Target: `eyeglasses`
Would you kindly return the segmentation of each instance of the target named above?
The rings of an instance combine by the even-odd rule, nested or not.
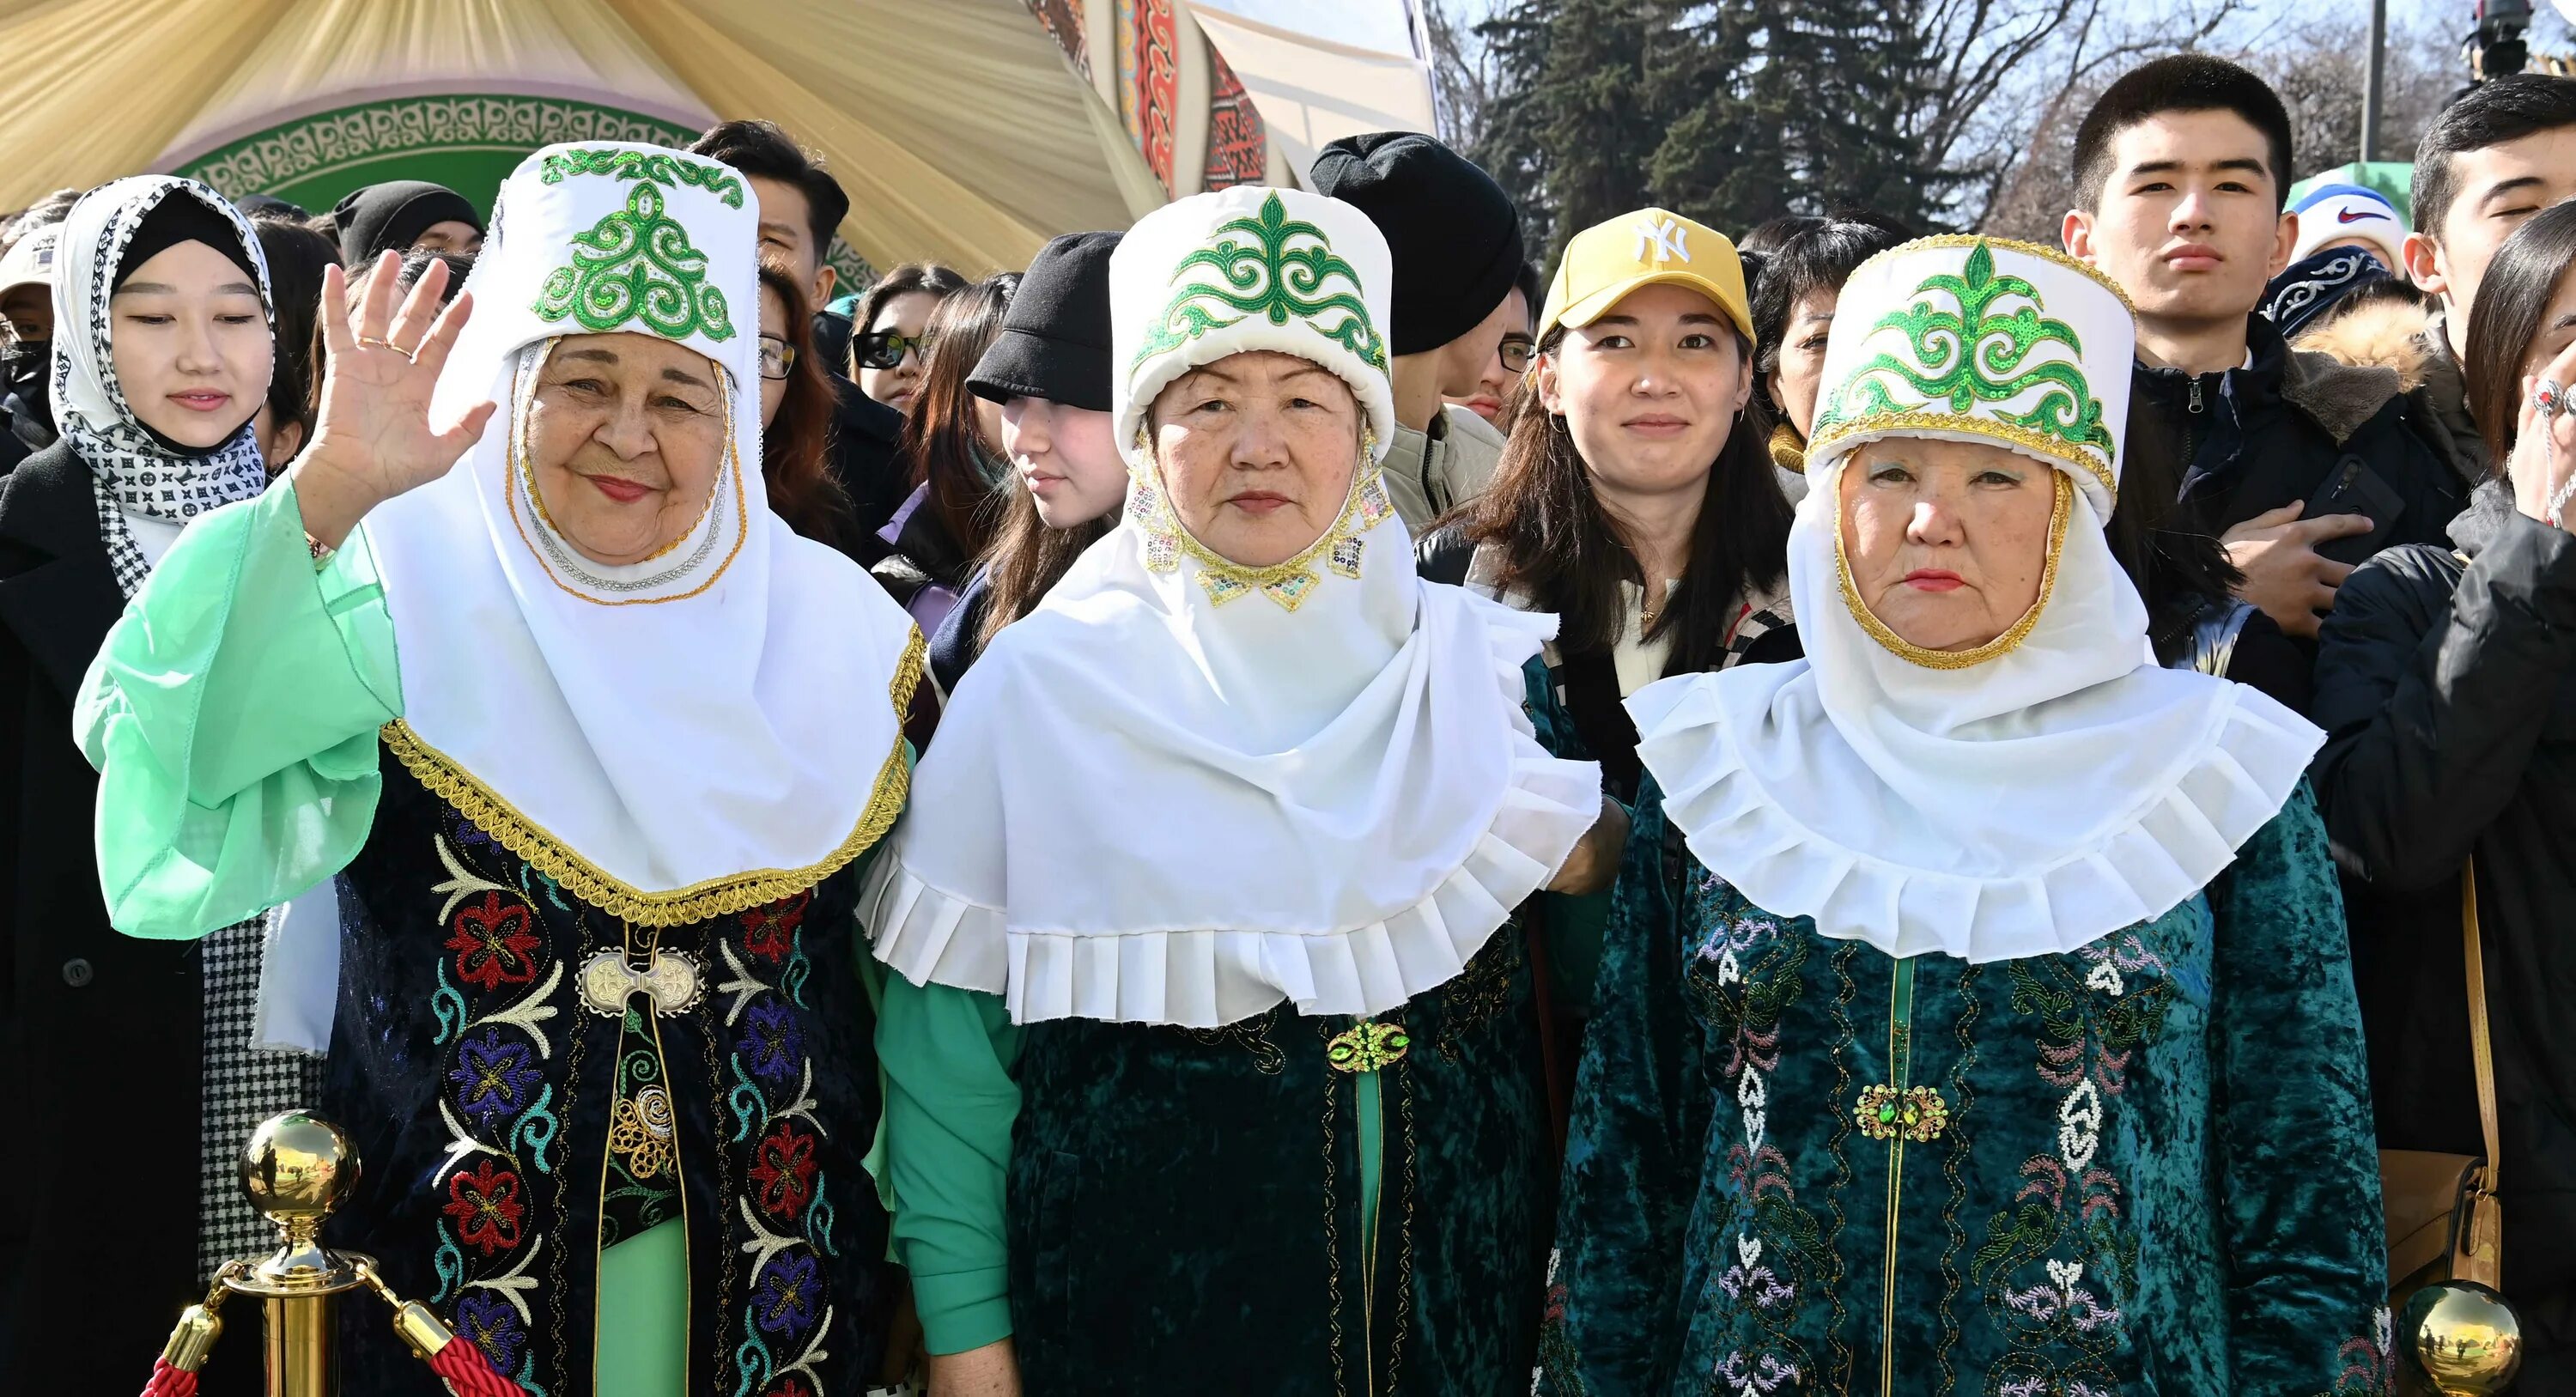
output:
[[[853,345],[854,358],[859,367],[877,370],[889,370],[898,366],[908,352],[927,356],[935,337],[927,332],[910,336],[888,331],[869,331],[856,336]]]
[[[762,334],[759,338],[759,371],[763,379],[776,381],[788,379],[796,361],[796,349],[781,337]]]
[[[1499,345],[1498,354],[1500,362],[1507,372],[1517,375],[1527,371],[1535,352],[1535,344],[1529,337],[1517,335],[1507,335]]]

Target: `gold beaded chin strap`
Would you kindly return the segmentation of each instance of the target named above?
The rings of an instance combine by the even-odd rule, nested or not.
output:
[[[1395,513],[1376,460],[1374,431],[1364,426],[1358,462],[1340,515],[1312,544],[1281,564],[1255,568],[1235,563],[1201,544],[1181,521],[1162,483],[1149,432],[1141,428],[1138,434],[1139,464],[1132,468],[1128,509],[1146,535],[1145,563],[1149,572],[1165,575],[1178,569],[1185,555],[1201,564],[1197,580],[1217,607],[1257,591],[1293,614],[1321,581],[1311,566],[1320,559],[1333,574],[1353,580],[1361,576],[1366,533]]]
[[[2050,468],[2056,486],[2045,561],[2037,595],[2028,610],[1998,637],[1975,648],[1957,651],[1934,650],[1907,642],[1871,612],[1858,590],[1849,563],[1839,511],[1834,526],[1835,561],[1841,595],[1849,611],[1867,634],[1890,652],[1923,668],[1948,671],[1969,668],[2012,651],[2029,636],[2051,598],[2058,571],[2075,489],[2072,479],[2062,470]]]

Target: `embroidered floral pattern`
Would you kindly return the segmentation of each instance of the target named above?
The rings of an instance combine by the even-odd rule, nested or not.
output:
[[[814,1137],[796,1129],[792,1122],[783,1121],[762,1140],[750,1176],[756,1186],[758,1202],[763,1212],[773,1216],[792,1217],[801,1211],[811,1196],[815,1164]]]
[[[535,1066],[530,1046],[524,1041],[504,1041],[500,1027],[488,1028],[479,1039],[469,1038],[459,1042],[455,1066],[446,1075],[456,1086],[459,1109],[486,1129],[526,1108],[542,1075]]]
[[[488,1255],[515,1248],[520,1242],[520,1223],[525,1212],[518,1175],[484,1160],[471,1175],[460,1172],[449,1179],[449,1200],[443,1212],[456,1221],[458,1234],[464,1243]]]
[[[746,1322],[727,1339],[745,1397],[786,1397],[801,1390],[824,1391],[812,1367],[827,1356],[839,1299],[832,1294],[823,1258],[839,1254],[822,1157],[830,1131],[817,1117],[804,986],[811,970],[801,940],[808,899],[797,896],[726,920],[710,951],[725,968],[713,1001],[722,1008],[724,1065],[720,1112],[734,1123],[728,1147],[747,1161],[732,1175],[728,1248],[748,1263],[724,1268],[746,1303]]]
[[[1704,881],[1695,900],[1699,943],[1686,949],[1685,989],[1708,1025],[1721,1087],[1731,1088],[1739,1130],[1727,1148],[1728,1185],[1724,1212],[1714,1227],[1726,1263],[1716,1276],[1721,1324],[1735,1341],[1716,1362],[1712,1376],[1729,1397],[1760,1397],[1771,1392],[1796,1390],[1813,1363],[1791,1332],[1801,1296],[1822,1280],[1832,1263],[1829,1234],[1797,1201],[1788,1158],[1770,1138],[1772,1082],[1782,1058],[1782,1017],[1802,992],[1808,941],[1755,912],[1714,879]]]
[[[447,947],[455,952],[457,978],[488,991],[506,984],[526,984],[536,976],[536,962],[531,955],[542,942],[532,932],[530,911],[524,903],[503,903],[504,890],[488,891],[480,903],[456,911]]]
[[[547,154],[541,168],[540,181],[553,185],[572,175],[597,174],[628,181],[645,180],[676,189],[685,185],[705,189],[736,210],[744,207],[745,190],[739,178],[729,169],[669,152],[649,152],[625,149],[573,148]]]
[[[811,899],[810,895],[801,893],[783,902],[750,910],[740,915],[744,930],[744,946],[747,953],[773,965],[781,964],[793,948],[794,940]]]

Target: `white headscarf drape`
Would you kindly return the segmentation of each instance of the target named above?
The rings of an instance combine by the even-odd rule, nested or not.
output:
[[[2206,885],[2292,794],[2323,734],[2257,690],[2196,674],[2158,669],[2148,654],[2145,607],[2110,552],[2102,527],[2116,486],[2133,332],[2126,304],[2092,272],[2041,249],[1968,237],[1910,243],[1865,263],[1842,291],[1826,362],[1827,396],[1789,549],[1790,583],[1806,659],[1658,681],[1627,701],[1641,736],[1639,753],[1697,859],[1759,906],[1902,957],[1931,951],[1980,963],[2069,950],[2176,906]],[[1885,436],[1932,436],[2015,449],[2057,468],[2062,540],[2026,634],[1976,663],[1906,652],[1874,633],[1839,563],[1840,482],[1854,446]]]
[[[432,418],[443,422],[487,397],[503,408],[449,475],[378,508],[363,524],[385,578],[403,676],[406,716],[388,741],[414,773],[584,900],[639,925],[675,925],[789,896],[857,856],[890,826],[907,787],[900,721],[920,669],[920,639],[903,612],[852,562],[793,532],[769,510],[762,482],[757,361],[756,205],[738,175],[718,163],[661,148],[604,144],[540,149],[504,183],[493,226],[467,285],[476,309],[439,381]],[[665,556],[626,568],[588,563],[541,512],[523,440],[537,372],[559,336],[600,333],[653,334],[705,354],[723,376],[731,450],[697,526]]]
[[[1129,443],[1133,480],[1122,524],[1086,553],[1032,614],[1001,632],[957,691],[919,775],[918,798],[873,882],[866,913],[880,957],[909,978],[1002,994],[1018,1022],[1070,1017],[1208,1027],[1241,1020],[1286,1000],[1311,1015],[1382,1013],[1450,979],[1563,862],[1600,810],[1598,766],[1549,757],[1522,710],[1522,665],[1554,631],[1554,617],[1521,613],[1416,576],[1410,544],[1368,454],[1358,463],[1341,518],[1305,556],[1268,570],[1234,567],[1186,535],[1163,494],[1153,457]],[[1349,381],[1368,423],[1391,411],[1382,340],[1389,259],[1381,236],[1355,209],[1291,190],[1241,189],[1179,201],[1137,223],[1111,260],[1117,410],[1132,435],[1154,393],[1187,367],[1255,348],[1308,357]]]

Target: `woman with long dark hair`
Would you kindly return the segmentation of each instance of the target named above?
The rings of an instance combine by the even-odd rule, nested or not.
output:
[[[1600,760],[1612,795],[1633,796],[1637,774],[1634,731],[1618,701],[1659,677],[1726,667],[1741,660],[1795,658],[1793,635],[1763,639],[1787,626],[1783,558],[1792,509],[1768,465],[1765,415],[1755,395],[1751,322],[1733,249],[1721,233],[1648,209],[1587,229],[1570,244],[1543,311],[1532,410],[1518,415],[1497,476],[1486,494],[1454,514],[1430,546],[1431,572],[1560,619],[1556,638],[1543,654],[1551,699],[1564,711],[1583,757]],[[1638,256],[1633,228],[1651,219],[1690,250],[1690,261]]]
[[[850,377],[867,397],[899,411],[909,411],[917,393],[931,341],[927,329],[930,316],[944,299],[968,288],[964,277],[944,264],[921,262],[897,265],[867,289],[857,304],[850,348]]]
[[[975,576],[930,643],[930,671],[942,694],[952,691],[995,633],[1029,613],[1086,549],[1116,525],[1127,486],[1127,469],[1112,428],[1108,265],[1121,236],[1113,231],[1062,235],[1041,249],[1026,271],[995,339],[976,362],[966,385],[977,397],[1000,405],[1000,445],[1013,476],[1001,489],[1001,512]]]
[[[2478,289],[2463,356],[2468,403],[2496,469],[2447,528],[2451,545],[2387,549],[2354,570],[2321,629],[2312,716],[2330,735],[2312,770],[2328,830],[2347,875],[2350,935],[2370,1059],[2370,1090],[2381,1148],[2485,1156],[2501,1171],[2505,1292],[2521,1313],[2526,1346],[2521,1391],[2567,1391],[2576,1365],[2576,1171],[2576,1024],[2563,999],[2576,968],[2569,909],[2576,901],[2576,723],[2576,541],[2575,537],[2576,421],[2566,398],[2576,371],[2576,204],[2559,204],[2530,217],[2502,244]],[[2501,1147],[2490,1151],[2473,1085],[2467,946],[2478,945]]]
[[[1660,677],[1797,657],[1783,567],[1792,508],[1766,455],[1767,421],[1754,379],[1752,327],[1738,258],[1724,235],[1659,210],[1642,210],[1590,228],[1570,241],[1537,323],[1540,350],[1495,478],[1486,492],[1445,520],[1424,547],[1425,576],[1464,584],[1513,605],[1558,616],[1555,638],[1525,668],[1528,702],[1542,743],[1558,756],[1599,761],[1605,793],[1626,805],[1639,790],[1638,732],[1621,701]],[[1531,953],[1544,961],[1541,1002],[1551,1098],[1560,1124],[1582,1027],[1588,1017],[1609,899],[1546,898],[1531,921]]]
[[[847,552],[848,500],[829,470],[827,456],[834,401],[829,381],[814,348],[813,321],[799,275],[766,257],[760,263],[760,353],[763,472],[773,509],[799,534]]]
[[[1001,505],[996,486],[1009,469],[1001,454],[1002,405],[972,393],[967,379],[996,335],[1023,274],[1006,271],[945,300],[933,314],[925,331],[933,343],[905,429],[901,450],[912,491],[878,535],[891,551],[871,566],[872,574],[910,611],[926,634],[935,634],[965,587],[976,557],[988,546]]]

